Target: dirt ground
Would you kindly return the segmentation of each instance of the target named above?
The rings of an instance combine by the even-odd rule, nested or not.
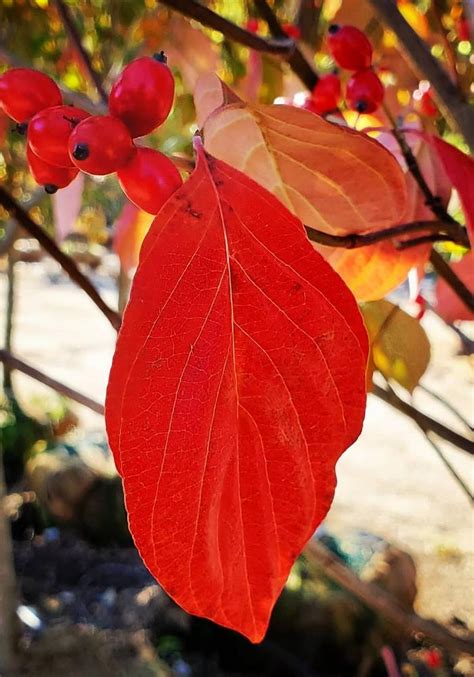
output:
[[[468,500],[413,422],[371,395],[363,432],[356,444],[343,456],[338,466],[339,482],[335,500],[327,520],[327,527],[336,530],[353,527],[379,534],[412,554],[418,566],[418,612],[445,621],[455,616],[474,626],[474,529],[472,509]],[[114,343],[114,331],[88,298],[58,273],[53,261],[38,264],[17,264],[17,297],[14,348],[18,356],[57,379],[103,403]],[[432,363],[422,382],[450,402],[472,422],[474,367],[467,357],[458,356],[459,338],[433,315],[428,314],[423,321],[433,346]],[[474,475],[472,459],[445,443],[440,443],[443,451],[473,491]],[[439,403],[420,392],[413,397],[415,404],[430,414],[463,432],[454,416]],[[26,402],[33,394],[41,397],[48,391],[25,376],[15,375],[18,395]],[[88,430],[103,430],[102,418],[78,405],[74,409]],[[111,280],[97,276],[94,280],[110,304],[115,304],[115,291]],[[0,275],[0,316],[3,323],[5,297],[5,277]]]

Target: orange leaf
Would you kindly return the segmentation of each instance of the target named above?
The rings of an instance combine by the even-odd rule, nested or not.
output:
[[[137,266],[140,249],[144,238],[154,218],[155,217],[141,210],[127,200],[115,224],[115,231],[113,243],[113,248],[119,257],[121,265],[125,272],[128,272]]]
[[[185,610],[239,631],[255,643],[263,639],[272,609],[294,561],[329,509],[335,486],[335,462],[360,433],[365,407],[365,367],[368,348],[366,332],[355,300],[340,278],[310,245],[300,221],[288,212],[274,197],[243,174],[206,154],[199,144],[197,168],[187,182],[165,203],[145,239],[118,341],[107,392],[106,417],[110,444],[124,483],[130,527],[141,556],[164,588]]]

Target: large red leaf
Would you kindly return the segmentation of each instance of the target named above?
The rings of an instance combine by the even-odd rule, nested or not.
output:
[[[335,490],[334,466],[341,453],[358,437],[364,416],[367,337],[355,300],[339,277],[309,243],[301,222],[267,191],[240,172],[206,154],[199,143],[197,167],[188,182],[163,206],[145,239],[118,342],[108,386],[106,413],[109,440],[124,485],[131,530],[144,562],[167,592],[187,611],[239,631],[255,643],[263,638],[273,606],[296,557],[326,514]]]

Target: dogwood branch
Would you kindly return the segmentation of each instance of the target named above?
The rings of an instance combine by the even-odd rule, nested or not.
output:
[[[276,33],[270,28],[275,37],[271,39],[263,38],[254,33],[247,30],[228,20],[195,0],[161,0],[162,4],[182,14],[199,22],[203,25],[218,31],[227,38],[257,51],[280,56],[287,61],[290,67],[306,86],[311,90],[318,80],[318,76],[296,45],[295,41],[287,36],[281,28],[278,22],[279,29]]]
[[[439,437],[468,453],[474,456],[474,441],[449,428],[443,424],[420,411],[410,404],[402,399],[391,389],[389,390],[373,383],[372,394],[389,404],[412,419],[425,431],[431,431]]]
[[[420,38],[398,10],[395,0],[369,0],[372,6],[380,16],[386,26],[394,32],[403,48],[414,70],[420,77],[430,82],[436,94],[441,111],[448,121],[462,133],[468,145],[474,149],[474,109],[463,99],[461,94],[439,62],[431,53],[429,44]]]
[[[260,52],[282,56],[287,59],[291,56],[295,48],[295,42],[287,36],[283,39],[265,39],[241,27],[218,14],[195,0],[161,0],[161,3],[174,10],[200,23],[221,33],[226,37],[236,42]]]
[[[295,74],[297,74],[310,91],[314,88],[319,79],[317,74],[314,69],[305,57],[296,44],[294,50],[288,59],[288,63]],[[277,38],[285,38],[287,36],[273,10],[268,4],[266,0],[254,0],[254,3],[260,15],[266,22],[273,36]]]
[[[463,232],[464,241],[459,243],[469,248],[469,242],[465,230],[445,209],[439,197],[434,195],[427,183],[416,159],[402,132],[397,127],[394,119],[387,107],[384,108],[393,125],[392,133],[398,144],[407,164],[408,169],[411,173],[425,198],[426,203],[436,217],[444,224],[444,228],[451,234]],[[451,268],[434,249],[431,254],[430,260],[437,274],[442,277],[463,302],[469,310],[474,311],[474,300],[473,295]]]
[[[39,242],[39,243],[50,256],[55,259],[72,280],[87,294],[98,308],[105,316],[116,330],[120,329],[121,319],[119,314],[107,305],[90,281],[79,269],[73,259],[63,252],[62,252],[54,241],[31,217],[25,210],[9,193],[4,187],[0,185],[0,204],[4,207],[23,229]]]
[[[54,379],[48,376],[39,370],[26,363],[5,349],[0,349],[0,362],[11,370],[16,370],[21,372],[56,391],[62,395],[80,404],[101,415],[105,414],[103,405]]]
[[[434,231],[436,235],[430,236],[430,241],[440,241],[449,240],[468,247],[469,241],[465,229],[458,224],[454,226],[439,220],[431,220],[427,221],[417,221],[399,225],[386,229],[364,234],[350,234],[342,236],[333,235],[305,226],[308,237],[311,241],[327,246],[351,249],[369,246],[384,240],[395,240],[403,235],[425,231]],[[409,245],[419,244],[420,237],[415,240],[396,241],[396,246],[401,249]]]
[[[405,634],[420,633],[438,645],[443,647],[454,654],[463,653],[474,655],[474,642],[472,637],[464,638],[451,634],[446,628],[435,622],[418,616],[414,611],[405,608],[389,593],[378,585],[362,581],[337,557],[321,543],[313,539],[305,547],[304,554],[310,565],[320,567],[329,578],[350,592],[367,606],[381,615]]]
[[[434,269],[439,276],[443,278],[446,282],[456,294],[464,303],[468,309],[474,312],[474,295],[458,276],[454,272],[451,267],[442,257],[437,251],[433,250],[430,256],[430,261]]]
[[[80,58],[99,94],[103,103],[107,106],[108,96],[103,86],[101,78],[94,68],[90,57],[83,45],[80,36],[69,8],[62,0],[55,0],[55,4],[62,22],[71,42],[78,53]]]

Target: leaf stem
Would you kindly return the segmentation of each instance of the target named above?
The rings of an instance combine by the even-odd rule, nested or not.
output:
[[[63,252],[62,252],[54,241],[30,216],[23,208],[9,193],[4,187],[0,185],[0,203],[18,223],[26,231],[37,240],[47,253],[58,262],[63,269],[69,276],[89,297],[117,331],[120,327],[121,322],[121,318],[119,314],[107,305],[90,281],[79,269],[73,259]]]

